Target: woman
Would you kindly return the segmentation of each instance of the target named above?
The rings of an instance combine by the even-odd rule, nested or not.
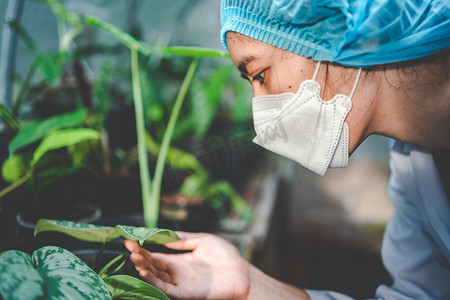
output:
[[[383,261],[394,280],[393,287],[379,286],[374,297],[381,299],[450,299],[450,206],[448,184],[450,137],[450,5],[447,0],[423,1],[377,1],[223,0],[221,8],[222,40],[243,77],[250,81],[254,89],[253,109],[257,143],[270,150],[290,158],[322,176],[328,167],[346,167],[348,156],[371,134],[381,134],[397,140],[392,143],[390,195],[397,209],[387,227],[382,248]],[[244,260],[233,246],[216,236],[205,234],[180,233],[183,240],[166,246],[175,249],[193,251],[182,255],[151,254],[130,240],[124,243],[132,253],[131,258],[143,278],[174,298],[247,299],[350,299],[344,295],[329,291],[300,290],[269,277]]]

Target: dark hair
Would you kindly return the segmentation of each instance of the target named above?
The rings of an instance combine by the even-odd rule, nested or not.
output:
[[[370,67],[365,69],[369,72],[375,70],[382,70],[386,75],[386,71],[391,70],[397,70],[397,73],[400,85],[396,86],[385,76],[386,80],[392,86],[401,89],[419,89],[423,91],[433,89],[442,86],[442,84],[449,83],[450,73],[450,49],[446,49],[445,51],[421,58],[377,66]]]

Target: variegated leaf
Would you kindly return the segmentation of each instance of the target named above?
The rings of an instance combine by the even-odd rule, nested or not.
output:
[[[6,252],[0,256],[0,290],[1,294],[4,299],[88,299],[111,299],[108,289],[102,279],[80,259],[68,251],[62,248],[52,246],[48,246],[36,250],[31,257],[27,254],[14,250]]]
[[[64,233],[84,241],[105,243],[121,236],[112,227],[95,225],[91,224],[68,221],[59,220],[39,219],[35,227],[35,235],[41,232],[46,231],[56,231]]]
[[[10,250],[0,254],[0,294],[3,299],[36,299],[44,297],[44,279],[39,274],[33,266],[31,256],[23,252],[15,250]]]
[[[112,296],[112,299],[135,300],[133,299],[148,300],[170,300],[163,292],[149,284],[137,278],[125,275],[114,275],[116,276],[111,276],[105,279],[105,282]]]
[[[141,246],[145,243],[162,244],[168,243],[180,240],[179,236],[172,230],[164,229],[153,228],[137,227],[122,225],[117,225],[115,228],[117,232],[121,235],[126,238],[134,241],[138,241]]]

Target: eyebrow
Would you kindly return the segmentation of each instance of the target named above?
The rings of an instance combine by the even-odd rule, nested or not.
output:
[[[242,74],[249,75],[248,69],[247,68],[248,64],[249,64],[255,60],[259,58],[258,56],[250,55],[243,57],[240,61],[238,65],[238,69]]]

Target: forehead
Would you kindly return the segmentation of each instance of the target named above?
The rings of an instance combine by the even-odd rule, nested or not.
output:
[[[258,40],[249,37],[236,32],[229,31],[226,36],[227,46],[231,58],[237,67],[243,62],[249,63],[249,58],[251,57],[253,62],[256,59],[262,59],[271,57],[273,55],[276,48],[273,46]]]

